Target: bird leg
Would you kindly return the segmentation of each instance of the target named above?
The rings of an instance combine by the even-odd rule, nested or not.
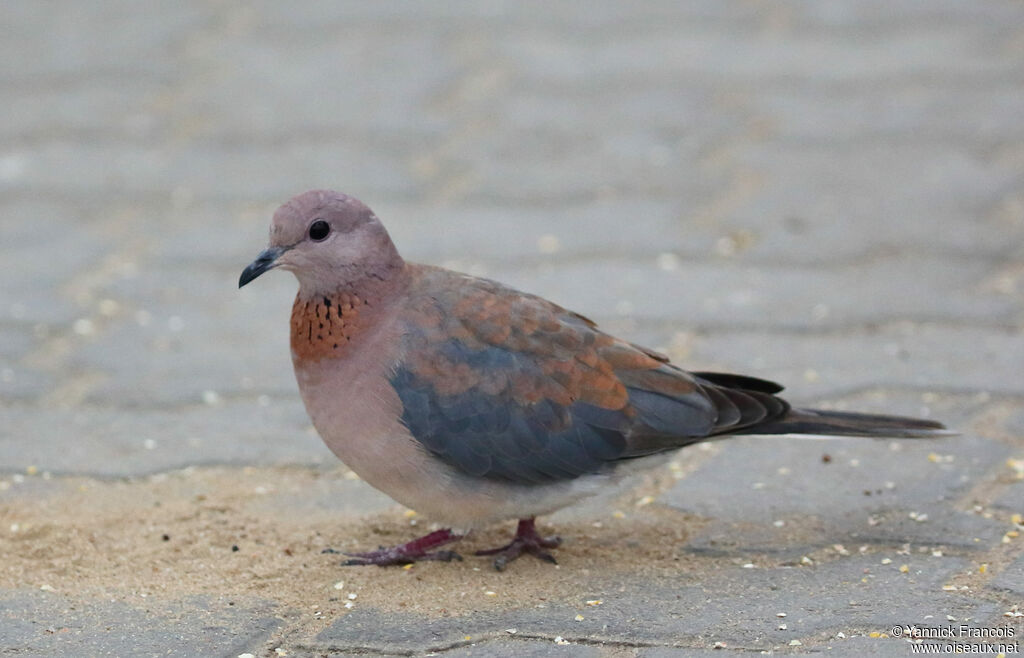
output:
[[[553,564],[557,564],[555,558],[544,549],[552,549],[558,547],[561,543],[560,537],[555,536],[544,538],[539,535],[535,527],[535,518],[519,519],[516,535],[510,543],[499,548],[477,551],[475,555],[496,555],[493,564],[496,570],[503,571],[508,563],[526,553]]]
[[[400,545],[389,547],[380,547],[378,550],[360,553],[342,553],[352,559],[342,562],[342,566],[376,565],[380,566],[401,565],[430,560],[441,561],[462,560],[461,556],[455,552],[449,550],[431,551],[441,546],[460,540],[463,536],[454,533],[449,529],[441,529],[419,538]],[[327,549],[323,552],[338,552],[331,549]]]

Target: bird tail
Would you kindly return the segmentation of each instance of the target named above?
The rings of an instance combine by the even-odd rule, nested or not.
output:
[[[946,429],[944,425],[934,421],[898,416],[792,408],[779,418],[762,424],[758,424],[736,433],[751,434],[791,434],[829,436],[852,436],[886,438],[937,438],[957,435],[957,432]]]

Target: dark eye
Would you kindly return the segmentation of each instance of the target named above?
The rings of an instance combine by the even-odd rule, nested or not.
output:
[[[323,240],[330,234],[330,226],[325,220],[318,220],[313,222],[309,229],[309,235],[311,239],[318,242]]]

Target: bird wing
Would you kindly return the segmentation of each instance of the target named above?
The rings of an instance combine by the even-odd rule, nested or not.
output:
[[[783,412],[786,404],[765,391],[780,389],[770,382],[740,377],[747,390],[735,389],[729,375],[707,373],[697,377],[668,363],[667,357],[600,332],[592,321],[538,297],[515,291],[495,282],[424,267],[403,310],[403,355],[389,378],[403,405],[402,420],[415,439],[434,455],[467,474],[521,483],[552,482],[600,471],[616,460],[655,453],[759,422]]]

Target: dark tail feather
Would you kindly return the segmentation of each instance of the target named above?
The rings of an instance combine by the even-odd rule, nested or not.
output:
[[[778,419],[750,427],[738,433],[747,434],[793,434],[855,436],[886,438],[936,438],[955,435],[958,433],[946,429],[944,425],[935,421],[905,417],[807,409],[790,409],[785,415]]]

